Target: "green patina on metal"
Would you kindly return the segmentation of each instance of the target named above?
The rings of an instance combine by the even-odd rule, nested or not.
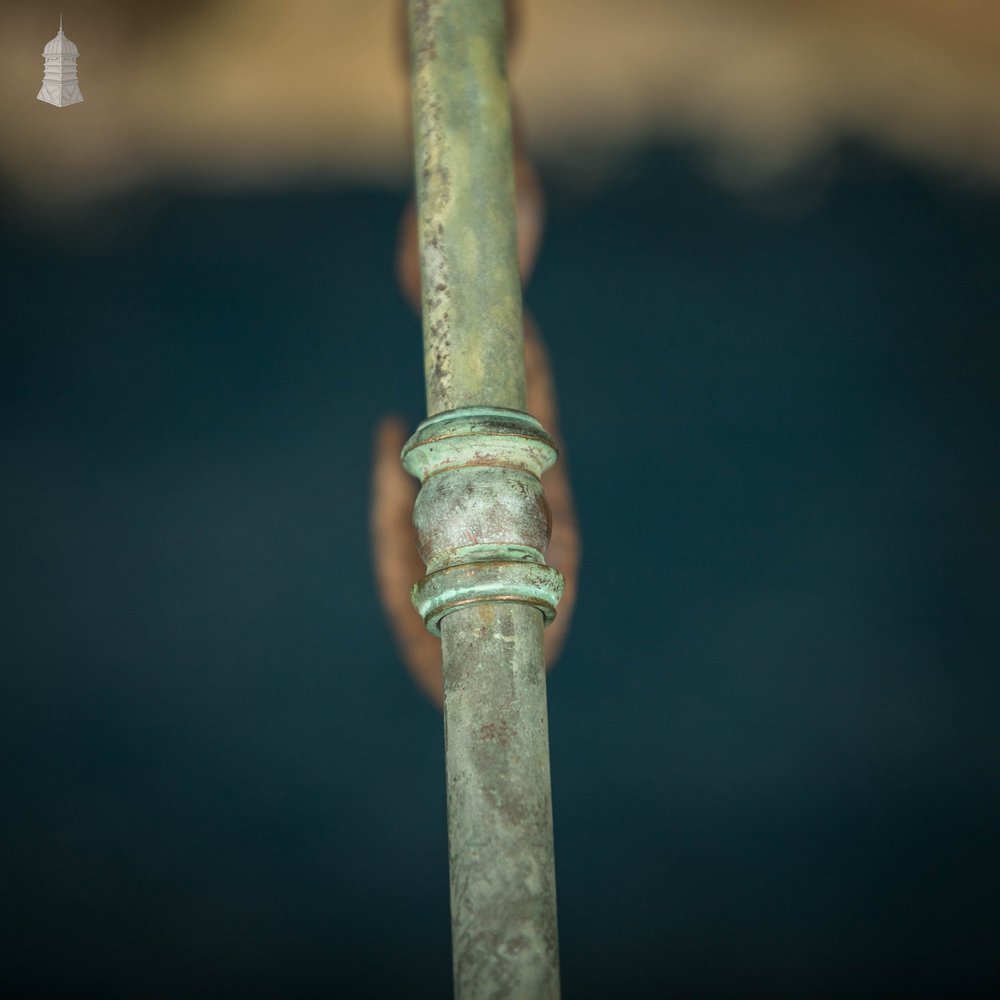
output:
[[[425,370],[429,416],[404,448],[403,463],[423,483],[413,513],[419,548],[429,573],[413,587],[414,603],[431,632],[442,638],[454,977],[458,1000],[553,998],[560,994],[543,637],[563,589],[562,575],[543,562],[552,520],[538,477],[556,460],[555,443],[536,420],[524,413],[524,351],[517,253],[510,115],[505,64],[504,10],[502,0],[410,0],[413,114],[422,282]]]
[[[441,635],[441,622],[450,612],[473,605],[501,601],[513,601],[532,606],[541,613],[546,624],[554,619],[558,600],[562,596],[563,582],[560,574],[551,567],[530,562],[524,563],[496,561],[471,563],[443,569],[423,579],[414,588],[414,604],[432,634]]]
[[[438,472],[473,464],[495,465],[519,468],[538,476],[554,464],[557,457],[556,443],[535,418],[518,410],[479,406],[472,406],[451,412],[442,413],[425,420],[403,448],[403,460],[405,469],[422,481]]]
[[[536,419],[518,411],[476,407],[442,413],[425,421],[403,448],[403,465],[423,482],[414,511],[418,545],[429,575],[413,586],[413,602],[431,633],[439,635],[441,619],[456,608],[492,601],[519,601],[539,609],[547,623],[552,620],[565,583],[559,571],[544,564],[544,554],[551,532],[551,515],[538,478],[556,459],[555,444]]]
[[[410,11],[415,160],[422,281],[427,414],[476,405],[524,409],[524,375],[521,292],[518,268],[510,109],[506,69],[504,10],[500,0],[410,0]]]
[[[454,980],[458,1000],[530,1000],[559,997],[559,969],[545,678],[540,652],[543,616],[525,604],[484,604],[450,613],[442,623]]]

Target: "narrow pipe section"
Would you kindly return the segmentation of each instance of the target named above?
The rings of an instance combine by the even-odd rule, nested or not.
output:
[[[461,1000],[495,998],[552,998],[560,996],[545,678],[541,654],[543,614],[528,605],[485,604],[451,613],[443,621],[446,749],[455,994]]]
[[[524,360],[520,279],[518,269],[510,107],[506,68],[504,7],[501,0],[410,0],[411,64],[418,222],[421,261],[425,368],[428,415],[467,406],[492,406],[524,410]]]

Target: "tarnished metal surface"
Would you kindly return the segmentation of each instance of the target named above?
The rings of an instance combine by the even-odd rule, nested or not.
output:
[[[483,605],[449,614],[442,623],[444,657],[448,800],[455,987],[456,997],[504,1000],[559,997],[558,953],[544,668],[539,654],[543,624],[540,613],[527,605]]]
[[[553,465],[557,456],[555,442],[537,419],[523,412],[490,407],[474,406],[434,416],[424,421],[403,447],[403,460],[405,468],[422,481],[439,472],[472,464],[500,466],[521,469],[538,477]]]
[[[516,602],[528,605],[539,611],[545,624],[555,619],[557,602],[562,595],[564,584],[561,574],[551,567],[533,562],[483,561],[446,567],[419,581],[413,590],[413,603],[431,633],[440,636],[442,620],[456,610],[488,602]]]
[[[542,632],[562,592],[562,575],[543,563],[552,521],[538,478],[556,457],[552,438],[524,410],[524,350],[517,254],[509,100],[505,70],[504,15],[502,0],[410,0],[412,83],[428,418],[404,448],[404,465],[423,482],[413,515],[419,549],[429,574],[414,587],[414,601],[430,630],[442,636],[455,994],[461,1000],[532,1000],[559,996],[559,978],[546,701]]]
[[[442,413],[425,421],[403,448],[404,466],[423,480],[414,513],[418,547],[429,573],[413,587],[413,601],[431,633],[442,635],[455,983],[459,999],[558,996],[558,959],[542,630],[553,617],[564,587],[561,573],[543,563],[552,523],[539,478],[555,459],[554,443],[535,418],[510,410],[476,407]]]
[[[444,566],[497,558],[541,563],[551,534],[551,515],[538,478],[517,469],[471,466],[434,476],[425,483],[417,498],[414,515],[419,551],[430,573]]]
[[[411,73],[422,287],[427,414],[474,405],[524,408],[524,373],[521,298],[518,264],[509,95],[506,74],[504,12],[501,0],[411,0],[409,8],[411,32]]]
[[[538,477],[556,460],[555,444],[534,417],[516,411],[477,407],[442,413],[425,421],[403,448],[403,465],[423,482],[413,511],[418,547],[429,574],[413,587],[413,602],[432,634],[440,634],[440,620],[455,609],[489,601],[519,601],[538,609],[547,623],[552,620],[564,586],[561,573],[543,563],[551,531],[551,515]]]

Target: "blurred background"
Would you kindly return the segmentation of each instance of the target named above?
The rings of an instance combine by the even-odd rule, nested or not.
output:
[[[991,0],[660,0],[524,0],[511,76],[529,153],[541,166],[549,203],[546,242],[526,297],[551,349],[585,547],[576,623],[549,689],[564,995],[568,997],[967,997],[992,994],[998,979],[1000,789],[998,584],[1000,473],[1000,8]],[[371,433],[381,414],[424,415],[420,335],[392,276],[396,231],[409,191],[407,100],[400,8],[391,0],[34,1],[0,4],[0,514],[0,733],[3,771],[0,989],[15,997],[446,997],[451,991],[443,753],[440,719],[406,675],[378,607],[366,542]],[[34,100],[60,13],[77,46],[83,104],[58,109]]]

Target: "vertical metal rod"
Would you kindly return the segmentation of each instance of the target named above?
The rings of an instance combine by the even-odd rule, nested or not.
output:
[[[453,612],[442,621],[445,681],[445,712],[454,972],[458,998],[537,998],[559,996],[558,949],[544,667],[541,660],[542,615],[527,605],[513,603],[504,605],[490,604]]]
[[[524,359],[503,0],[410,0],[412,87],[428,416],[459,410],[459,414],[427,421],[404,451],[404,461],[425,482],[415,519],[429,575],[415,587],[415,602],[442,639],[454,978],[458,1000],[551,998],[560,995],[545,677],[541,632],[561,589],[561,577],[543,563],[549,517],[537,478],[552,442],[532,419],[502,413],[524,408]],[[452,430],[440,431],[442,418]]]
[[[410,0],[412,94],[421,266],[425,363],[428,415],[465,406],[493,406],[523,410],[525,399],[521,290],[518,267],[510,108],[506,69],[504,8],[501,0]]]

